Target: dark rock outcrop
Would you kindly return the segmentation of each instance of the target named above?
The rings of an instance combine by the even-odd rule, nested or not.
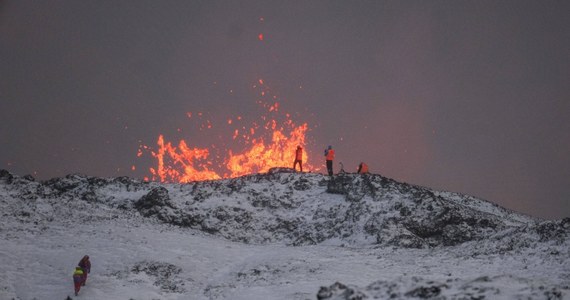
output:
[[[8,171],[4,169],[0,169],[0,182],[3,182],[7,184],[11,184],[13,180],[14,176]]]
[[[559,287],[546,285],[540,283],[536,284],[524,278],[506,275],[500,276],[483,276],[473,279],[449,278],[444,283],[417,276],[400,278],[392,281],[379,280],[365,287],[360,287],[353,285],[347,285],[337,282],[329,286],[321,287],[317,294],[317,300],[343,300],[366,299],[491,299],[496,298],[500,291],[493,282],[499,282],[510,285],[521,293],[521,298],[536,299],[562,299],[562,294]]]
[[[150,216],[159,214],[166,208],[174,208],[174,206],[172,205],[168,190],[162,186],[154,188],[147,194],[134,203],[134,207],[144,216]]]

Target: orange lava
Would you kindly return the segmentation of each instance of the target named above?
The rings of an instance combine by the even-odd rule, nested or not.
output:
[[[291,114],[280,114],[280,105],[273,96],[271,104],[261,101],[257,102],[268,112],[259,118],[264,122],[263,127],[254,122],[250,127],[240,126],[232,120],[242,121],[242,116],[231,118],[225,120],[227,126],[237,126],[232,132],[232,136],[227,139],[228,144],[223,147],[213,145],[209,148],[190,147],[188,142],[182,139],[176,144],[165,140],[164,134],[160,134],[157,141],[157,148],[141,145],[136,156],[141,157],[143,151],[148,152],[157,160],[157,166],[150,168],[151,177],[144,179],[165,182],[187,182],[239,177],[248,174],[267,172],[272,167],[292,167],[295,157],[295,150],[299,145],[303,147],[303,167],[307,170],[315,169],[308,163],[309,155],[306,149],[307,142],[306,138],[309,127],[306,122],[297,126],[291,119]],[[264,98],[269,90],[263,87],[264,83],[262,79],[257,82],[262,90],[259,94]],[[225,149],[221,156],[212,157],[211,152],[215,149]],[[237,152],[225,148],[232,146],[237,147],[241,144],[246,147]],[[208,119],[205,126],[210,129],[212,125]],[[187,112],[189,118],[193,113]],[[204,129],[203,125],[200,130]]]

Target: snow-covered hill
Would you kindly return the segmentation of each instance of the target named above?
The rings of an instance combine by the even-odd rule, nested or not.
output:
[[[258,174],[232,179],[181,184],[166,184],[143,182],[125,177],[109,179],[75,175],[39,182],[28,176],[20,177],[0,169],[0,299],[63,299],[72,294],[71,271],[83,254],[91,255],[93,273],[88,283],[77,298],[90,299],[395,299],[419,298],[458,299],[510,299],[514,298],[559,299],[570,296],[570,219],[544,221],[512,212],[486,201],[455,193],[437,191],[396,181],[379,175],[342,174],[331,178],[319,174],[295,173],[288,169],[274,169],[266,174]]]

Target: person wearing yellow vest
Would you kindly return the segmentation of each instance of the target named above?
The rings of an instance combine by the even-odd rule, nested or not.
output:
[[[77,296],[79,292],[84,279],[84,273],[81,267],[77,266],[74,271],[73,276],[75,291],[75,296]]]
[[[302,147],[300,146],[298,146],[295,152],[295,158],[294,165],[293,169],[296,170],[296,165],[299,164],[300,168],[300,172],[303,172],[302,161]]]
[[[361,162],[359,165],[359,167],[357,173],[360,174],[365,174],[369,172],[368,167],[364,162]]]
[[[333,162],[335,155],[335,153],[330,144],[327,149],[325,149],[324,153],[326,160],[326,164],[329,177],[333,175]]]

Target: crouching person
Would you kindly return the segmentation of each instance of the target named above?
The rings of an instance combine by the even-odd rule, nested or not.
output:
[[[368,166],[363,162],[362,161],[359,165],[357,172],[359,174],[365,174],[369,173]]]

